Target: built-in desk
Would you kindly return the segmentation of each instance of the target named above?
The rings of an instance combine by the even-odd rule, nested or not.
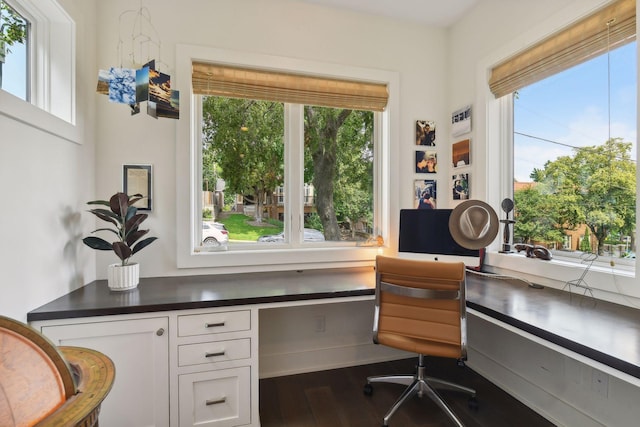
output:
[[[471,309],[557,345],[634,377],[640,379],[640,310],[603,301],[596,301],[588,296],[584,297],[580,294],[574,294],[551,288],[536,289],[516,280],[502,280],[482,277],[472,274],[467,274],[467,306]]]
[[[84,317],[256,304],[282,303],[295,304],[300,301],[369,296],[373,296],[375,287],[373,268],[362,268],[345,275],[344,270],[292,272],[236,275],[143,278],[137,289],[125,292],[110,292],[105,281],[95,281],[28,313],[28,322],[57,319]],[[467,307],[635,377],[640,379],[640,310],[576,295],[550,288],[534,289],[519,281],[488,278],[468,273],[467,284]]]
[[[232,275],[142,278],[138,289],[124,292],[109,292],[105,281],[93,282],[28,313],[27,320],[41,329],[46,325],[58,327],[90,322],[115,324],[120,320],[151,320],[164,317],[165,326],[147,326],[149,335],[157,335],[167,327],[170,332],[167,347],[195,347],[206,344],[201,332],[188,337],[180,334],[181,321],[202,316],[239,316],[239,330],[226,335],[236,341],[249,340],[251,347],[251,388],[257,390],[257,347],[258,311],[271,308],[370,300],[374,297],[375,277],[373,267],[348,270],[289,272]],[[637,309],[585,298],[550,288],[534,289],[521,282],[476,276],[470,273],[467,280],[467,304],[470,314],[485,316],[500,324],[519,330],[636,378],[640,378],[640,315]],[[178,351],[171,350],[167,355],[153,355],[148,357],[169,358],[173,367],[171,390],[184,385],[176,379],[200,378],[203,368],[182,366]],[[218,367],[235,369],[243,364],[222,362]],[[185,425],[172,414],[170,425]],[[257,391],[251,396],[254,400],[254,418],[258,418],[255,406]],[[248,326],[242,326],[244,312]],[[206,338],[213,343],[222,338]],[[110,336],[111,331],[106,329],[103,336]],[[94,329],[89,328],[87,334],[93,334]]]

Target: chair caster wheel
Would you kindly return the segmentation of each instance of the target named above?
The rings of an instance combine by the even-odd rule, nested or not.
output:
[[[373,386],[372,388],[371,384],[367,383],[364,387],[363,391],[365,395],[370,396],[371,396],[373,392]]]
[[[468,401],[468,406],[471,410],[476,411],[477,411],[479,406],[478,405],[477,399],[474,397],[470,397]]]

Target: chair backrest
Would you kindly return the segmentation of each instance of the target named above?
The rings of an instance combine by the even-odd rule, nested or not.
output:
[[[403,350],[426,355],[466,359],[466,299],[465,265],[461,262],[422,261],[382,256],[376,256],[376,293],[374,327],[374,342]]]
[[[84,427],[96,425],[101,402],[110,390],[114,379],[114,367],[112,361],[101,353],[77,347],[57,347],[43,335],[26,324],[0,315],[0,426],[80,426]]]

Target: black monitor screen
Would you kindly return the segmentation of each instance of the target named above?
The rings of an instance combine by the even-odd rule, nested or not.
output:
[[[437,209],[433,210],[421,209],[401,209],[400,214],[399,247],[399,252],[406,252],[426,254],[454,255],[458,256],[479,257],[480,251],[465,248],[456,243],[449,231],[449,219],[452,209]]]

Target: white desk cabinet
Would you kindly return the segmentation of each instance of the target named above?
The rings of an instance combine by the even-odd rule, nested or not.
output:
[[[116,368],[116,377],[113,388],[103,403],[100,418],[100,427],[190,427],[222,427],[259,426],[258,398],[257,309],[237,307],[192,310],[162,311],[151,313],[39,321],[32,322],[32,326],[39,330],[57,345],[82,346],[101,351],[113,360]]]
[[[57,345],[80,346],[94,349],[104,353],[113,360],[116,368],[115,382],[111,391],[103,403],[100,415],[100,426],[105,427],[144,427],[148,426],[169,427],[169,319],[161,313],[155,313],[157,317],[122,319],[122,316],[111,316],[36,322],[33,326],[37,328]]]
[[[180,312],[177,317],[177,362],[179,427],[229,427],[259,425],[258,415],[257,336],[257,311],[246,307],[230,307],[226,308]]]

